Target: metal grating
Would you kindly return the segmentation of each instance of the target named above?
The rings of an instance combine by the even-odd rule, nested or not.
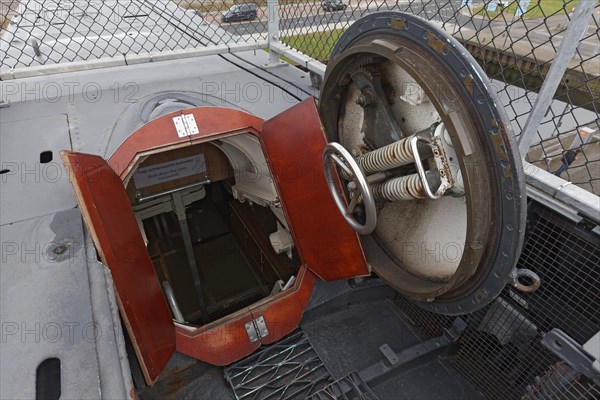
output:
[[[323,363],[303,333],[298,332],[277,343],[262,349],[250,356],[225,368],[225,378],[232,388],[237,399],[258,399],[265,400],[276,399],[280,400],[297,399],[305,399],[328,386],[333,380]]]
[[[573,371],[573,369],[564,363],[560,362],[552,366],[548,371],[531,389],[523,398],[523,400],[562,400],[581,399],[592,400],[600,398],[600,387],[592,383],[580,374]]]
[[[526,242],[518,264],[518,268],[529,268],[539,274],[543,283],[542,287],[532,295],[520,295],[527,300],[523,303],[540,329],[546,331],[554,327],[558,327],[579,343],[584,343],[600,330],[600,238],[597,233],[593,233],[583,221],[579,226],[565,218],[538,205],[530,208],[529,217],[530,228],[526,234]],[[516,299],[516,292],[509,290],[507,294]]]
[[[468,379],[488,399],[561,399],[599,399],[600,387],[573,371],[566,373],[564,363],[539,343],[545,332],[558,327],[580,344],[589,340],[600,328],[600,236],[590,231],[593,227],[584,222],[577,225],[563,217],[533,202],[529,209],[529,225],[524,248],[518,266],[529,268],[540,275],[543,284],[537,292],[524,294],[507,287],[496,301],[484,309],[465,317],[468,327],[461,338],[457,352],[448,361]],[[394,302],[425,339],[434,337],[451,324],[452,318],[423,311],[399,296]]]
[[[357,371],[354,371],[341,379],[337,380],[317,393],[310,397],[310,400],[377,400],[378,398],[362,379]]]

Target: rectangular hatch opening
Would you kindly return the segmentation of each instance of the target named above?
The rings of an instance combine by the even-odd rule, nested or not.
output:
[[[186,325],[201,326],[218,320],[292,287],[300,265],[296,251],[258,140],[249,134],[174,149],[150,155],[143,159],[127,183],[126,190],[155,271],[175,320]]]

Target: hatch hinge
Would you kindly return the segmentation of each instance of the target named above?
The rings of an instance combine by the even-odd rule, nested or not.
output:
[[[262,315],[261,316],[245,324],[245,328],[249,338],[250,343],[254,343],[262,338],[267,337],[269,334],[266,323]]]
[[[178,135],[181,138],[199,133],[199,130],[193,114],[183,114],[177,117],[173,117],[173,121]]]

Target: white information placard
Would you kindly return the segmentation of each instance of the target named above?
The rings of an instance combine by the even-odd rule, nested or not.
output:
[[[137,189],[162,183],[197,174],[202,174],[206,172],[206,167],[205,158],[203,154],[177,159],[171,161],[140,168],[134,173],[133,179]]]

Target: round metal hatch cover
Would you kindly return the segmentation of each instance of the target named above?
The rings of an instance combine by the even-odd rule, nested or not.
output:
[[[360,237],[366,256],[374,272],[401,293],[427,310],[453,315],[469,313],[484,306],[496,297],[507,283],[520,253],[525,227],[525,189],[523,168],[509,121],[490,82],[470,54],[450,35],[419,17],[397,12],[383,12],[369,15],[355,22],[342,36],[334,48],[323,82],[319,110],[329,141],[341,143],[356,158],[416,135],[430,137],[436,132],[447,151],[447,160],[453,172],[454,187],[437,200],[424,197],[406,200],[379,200],[377,204],[377,223],[374,233]],[[391,171],[402,176],[414,173],[409,164]]]

